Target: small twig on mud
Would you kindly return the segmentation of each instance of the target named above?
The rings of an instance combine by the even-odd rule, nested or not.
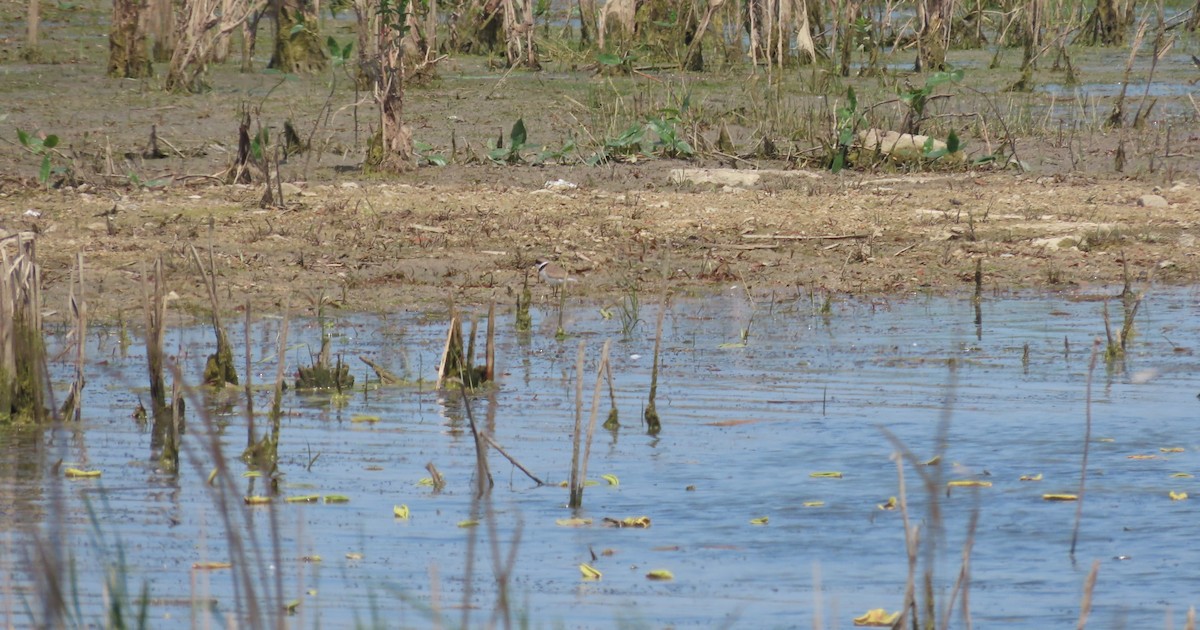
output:
[[[871,234],[854,234],[832,235],[773,235],[751,234],[744,234],[741,238],[748,239],[792,240],[800,241],[807,240],[832,240],[855,239],[869,238]]]

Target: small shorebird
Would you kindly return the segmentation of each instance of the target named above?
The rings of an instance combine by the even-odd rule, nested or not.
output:
[[[552,262],[543,259],[539,259],[536,264],[536,268],[541,281],[551,286],[557,291],[557,289],[567,283],[577,282],[577,279],[570,277],[567,271],[560,266]]]

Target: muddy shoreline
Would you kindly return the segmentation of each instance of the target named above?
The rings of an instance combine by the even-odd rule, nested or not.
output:
[[[1087,292],[1122,284],[1126,271],[1136,283],[1193,284],[1198,268],[1194,247],[1200,192],[1182,183],[1162,192],[1169,207],[1139,207],[1145,184],[1118,180],[1039,178],[1002,173],[883,176],[814,174],[778,187],[771,183],[754,188],[670,183],[667,164],[615,166],[621,177],[648,183],[641,189],[609,190],[589,185],[555,191],[528,181],[521,185],[454,184],[445,170],[436,184],[420,182],[420,173],[401,181],[297,184],[285,210],[258,210],[259,187],[191,185],[131,192],[93,189],[7,192],[2,199],[5,238],[20,232],[36,234],[48,309],[64,313],[75,252],[84,253],[88,308],[94,321],[138,320],[142,273],[162,256],[167,289],[177,293],[176,311],[201,315],[210,305],[189,250],[212,251],[223,310],[261,313],[314,312],[318,302],[353,311],[439,310],[449,304],[511,304],[527,277],[538,300],[550,295],[531,270],[538,256],[555,259],[577,278],[569,299],[605,304],[635,290],[642,296],[662,293],[700,294],[739,285],[755,293],[885,295],[973,290],[976,260],[981,261],[984,291],[1042,290]],[[472,182],[519,169],[469,167],[457,167],[459,181]],[[571,170],[538,169],[537,179],[570,181]]]

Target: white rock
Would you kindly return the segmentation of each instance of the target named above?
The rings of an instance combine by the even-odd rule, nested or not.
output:
[[[1160,195],[1153,194],[1139,196],[1137,204],[1139,207],[1160,208],[1170,207],[1166,199]]]

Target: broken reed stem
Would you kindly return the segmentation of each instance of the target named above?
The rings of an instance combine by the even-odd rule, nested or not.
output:
[[[205,372],[205,383],[220,386],[239,383],[233,359],[232,348],[221,321],[215,273],[215,260],[211,244],[209,250],[209,268],[206,269],[194,245],[191,245],[190,252],[210,299],[211,305],[211,320],[216,338],[217,352],[209,357]]]
[[[576,368],[575,422],[574,424],[571,466],[569,484],[570,492],[569,507],[573,509],[578,508],[581,497],[578,489],[582,487],[583,482],[579,478],[579,461],[581,453],[583,393],[583,385],[585,350],[585,342],[581,340],[578,345]]]
[[[584,489],[586,482],[588,465],[590,458],[590,451],[596,428],[599,406],[604,378],[608,365],[611,340],[606,340],[603,347],[595,384],[591,409],[580,473],[578,477],[579,485],[572,488],[571,496],[572,496],[571,507],[581,507]]]
[[[245,309],[244,328],[245,350],[245,381],[244,390],[246,398],[246,411],[249,441],[247,446],[253,445],[255,431],[253,394],[252,389],[252,362],[250,341],[251,337],[251,303],[247,298]]]
[[[1119,337],[1120,347],[1123,354],[1126,349],[1127,341],[1132,332],[1133,327],[1137,312],[1144,296],[1144,292],[1140,292],[1135,296],[1132,306],[1124,309],[1125,315]]]
[[[85,295],[83,256],[81,252],[76,255],[76,271],[77,281],[71,285],[69,300],[73,318],[75,324],[74,331],[77,347],[75,366],[75,378],[62,409],[62,415],[64,419],[69,417],[78,423],[81,419],[82,391],[85,383],[84,366],[86,359],[87,315]],[[78,298],[75,293],[76,283],[79,289]]]
[[[612,372],[611,362],[606,362],[604,371],[608,386],[610,402],[610,411],[603,426],[609,430],[615,430],[619,428],[619,415],[615,395],[615,387]]]
[[[474,420],[467,392],[467,386],[460,389],[463,404],[476,449],[476,498],[481,498],[487,494],[494,485],[487,458],[487,442],[483,438]]]
[[[1093,378],[1099,350],[1100,341],[1095,339],[1089,364],[1086,387],[1085,404],[1085,428],[1080,481],[1076,506],[1075,521],[1072,534],[1070,549],[1070,556],[1074,557],[1080,528],[1086,483],[1087,467],[1090,445],[1092,424],[1091,405],[1091,397]]]
[[[969,605],[970,573],[970,558],[976,534],[980,511],[978,503],[978,494],[976,491],[975,496],[977,501],[969,520],[966,539],[963,546],[960,570],[949,599],[944,610],[939,628],[950,629],[950,621],[956,599],[961,600],[961,608],[964,626],[968,630],[972,628]]]
[[[668,299],[666,292],[664,292],[660,301],[659,310],[657,317],[651,381],[648,404],[644,412],[644,419],[647,425],[647,432],[652,435],[658,434],[661,429],[661,422],[655,406],[662,332],[663,323]]]
[[[289,302],[285,299],[283,315],[276,356],[278,361],[276,379],[275,379],[270,417],[272,423],[273,431],[278,432],[282,413],[281,407],[286,361],[285,357],[287,345],[287,340],[289,328],[290,306]],[[254,435],[250,434],[250,444],[254,444]]]
[[[903,628],[910,625],[906,621],[906,617],[912,616],[911,627],[915,628],[919,627],[915,595],[915,579],[917,564],[919,528],[911,525],[908,508],[905,479],[903,469],[904,458],[899,451],[892,456],[897,466],[899,503],[905,535],[905,545],[908,562],[904,600],[901,612],[901,616],[894,627]]]
[[[1084,630],[1088,618],[1092,607],[1094,590],[1100,564],[1100,560],[1095,560],[1085,581],[1079,619],[1077,623],[1077,630]]]
[[[163,345],[166,307],[162,284],[162,260],[160,256],[155,262],[153,269],[154,283],[151,291],[149,277],[143,266],[142,271],[142,288],[144,313],[146,321],[146,333],[145,338],[150,386],[150,394],[153,414],[157,416],[166,409],[166,390],[163,372]]]
[[[488,315],[488,321],[486,335],[485,364],[483,374],[483,381],[490,382],[494,381],[495,361],[495,301],[493,300],[489,306]]]

